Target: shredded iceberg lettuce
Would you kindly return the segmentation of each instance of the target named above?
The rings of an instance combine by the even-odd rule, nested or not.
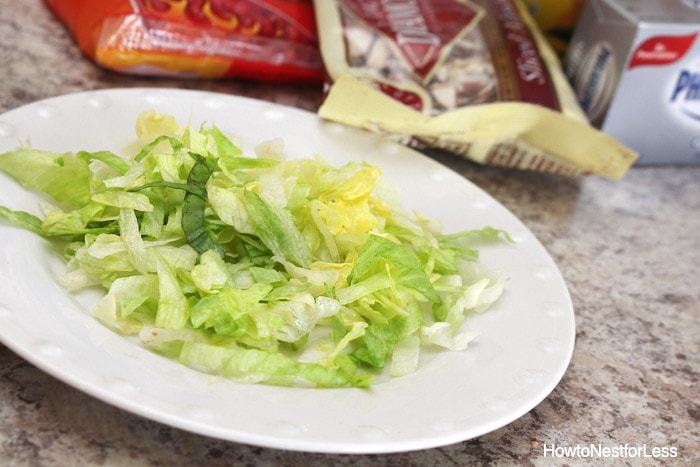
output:
[[[107,151],[58,154],[30,148],[0,154],[0,169],[29,189],[46,193],[55,203],[43,205],[44,218],[0,206],[0,217],[40,235],[63,241],[67,272],[59,280],[69,291],[100,284],[107,292],[94,309],[94,316],[116,332],[137,336],[144,346],[200,370],[245,382],[314,387],[367,387],[385,366],[392,377],[414,372],[419,365],[421,348],[432,346],[463,351],[473,335],[460,329],[467,314],[484,310],[498,299],[506,283],[496,273],[478,262],[477,242],[485,238],[510,240],[506,233],[490,226],[443,236],[428,219],[402,211],[395,200],[378,197],[381,168],[365,162],[350,162],[335,168],[319,157],[288,160],[278,139],[257,146],[257,155],[243,155],[241,149],[215,125],[180,128],[173,117],[144,111],[136,123],[139,151],[126,159]]]

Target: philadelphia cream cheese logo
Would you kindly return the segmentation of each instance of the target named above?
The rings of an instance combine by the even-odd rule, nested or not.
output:
[[[700,62],[682,66],[683,62],[688,64],[689,60],[684,60],[697,39],[698,33],[686,35],[663,35],[651,37],[643,41],[636,49],[632,55],[629,64],[629,69],[634,69],[640,67],[651,67],[660,68],[672,65],[681,67],[674,79],[669,101],[671,105],[682,115],[696,121],[700,121]]]
[[[678,73],[670,98],[671,104],[683,115],[696,121],[700,121],[700,63],[696,63],[695,68],[684,68]]]

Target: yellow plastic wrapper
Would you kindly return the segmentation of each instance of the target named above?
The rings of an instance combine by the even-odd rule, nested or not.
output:
[[[519,0],[315,0],[315,7],[321,52],[328,77],[328,92],[318,114],[323,118],[383,133],[409,146],[419,149],[440,148],[480,163],[571,175],[596,174],[619,180],[636,159],[637,154],[589,124],[560,67],[557,57]]]

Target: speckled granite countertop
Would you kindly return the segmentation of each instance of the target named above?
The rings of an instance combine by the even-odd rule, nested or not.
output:
[[[0,344],[0,465],[393,465],[400,466],[493,464],[498,465],[590,465],[595,463],[697,465],[700,461],[700,316],[700,167],[634,168],[619,182],[593,178],[574,179],[477,166],[461,159],[442,155],[439,160],[464,175],[504,204],[530,228],[553,256],[569,287],[576,312],[577,340],[571,364],[557,388],[532,411],[505,427],[478,438],[441,448],[400,454],[361,456],[325,455],[265,449],[211,439],[156,423],[109,406],[51,377]],[[69,36],[40,0],[0,0],[0,113],[45,97],[97,88],[158,86],[203,89],[264,99],[315,111],[321,99],[317,87],[275,86],[234,81],[185,81],[128,77],[102,70],[83,57]],[[623,445],[674,448],[679,456],[668,459],[589,459],[543,457],[543,445],[563,446],[598,444],[612,448]]]

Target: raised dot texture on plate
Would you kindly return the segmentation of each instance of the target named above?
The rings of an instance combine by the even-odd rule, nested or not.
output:
[[[543,280],[549,279],[553,274],[552,268],[548,266],[539,266],[541,267],[537,267],[533,268],[533,276],[538,279]]]
[[[439,420],[431,424],[432,430],[439,433],[448,433],[453,431],[457,428],[454,422],[449,420]]]
[[[204,105],[207,109],[211,109],[214,110],[222,108],[224,106],[224,102],[222,99],[214,98],[209,98],[204,101]]]
[[[387,431],[377,426],[371,425],[362,425],[358,427],[358,431],[360,435],[363,439],[372,440],[381,440],[387,438]]]
[[[435,182],[440,183],[444,182],[444,180],[448,179],[449,173],[448,173],[443,170],[436,170],[430,174],[430,177],[431,181]]]
[[[87,107],[99,110],[109,108],[112,104],[111,99],[105,96],[102,95],[98,96],[91,96],[88,98],[86,103]]]
[[[531,239],[531,237],[527,232],[523,231],[515,231],[513,232],[507,232],[511,239],[517,244],[522,244]]]
[[[286,118],[286,113],[283,109],[272,107],[271,107],[264,110],[263,115],[269,120],[281,120],[285,118]]]
[[[536,343],[538,348],[546,352],[553,353],[559,352],[562,347],[562,343],[560,339],[554,338],[544,338]]]
[[[184,412],[188,418],[201,421],[206,421],[210,420],[214,418],[214,414],[208,408],[198,405],[192,405],[185,407]]]
[[[558,318],[564,316],[566,308],[564,305],[558,303],[552,302],[544,303],[542,307],[544,314],[552,318]]]
[[[496,413],[503,412],[507,410],[509,406],[507,402],[503,399],[498,398],[494,398],[489,401],[485,404],[487,408],[491,411]]]
[[[472,200],[471,205],[474,208],[480,210],[484,210],[488,209],[491,205],[490,201],[484,198],[478,198],[480,199],[476,199]]]
[[[105,386],[118,393],[126,395],[135,393],[137,391],[137,387],[131,382],[122,378],[105,378]]]
[[[379,146],[380,151],[385,155],[396,155],[401,152],[402,146],[398,145],[397,143],[393,143],[381,142]]]
[[[10,124],[2,122],[0,122],[0,137],[11,137],[16,135],[16,130],[14,126]]]
[[[166,97],[162,94],[158,92],[154,91],[148,91],[143,95],[143,100],[147,103],[152,105],[162,103],[166,101]]]
[[[289,435],[301,435],[307,432],[309,430],[305,426],[297,423],[286,421],[280,421],[276,427],[276,431]]]
[[[45,341],[40,341],[35,344],[35,347],[38,352],[43,355],[53,357],[57,357],[63,355],[64,351],[61,347],[51,342]]]
[[[419,188],[422,194],[426,197],[431,198],[442,199],[450,193],[450,184],[445,182],[446,175],[438,171],[427,174],[426,180],[422,181],[416,188]]]
[[[544,379],[544,375],[542,371],[535,369],[529,369],[516,376],[517,381],[530,385],[535,385],[540,383]]]
[[[55,118],[60,114],[60,110],[55,106],[47,103],[43,103],[36,106],[36,114],[41,117],[47,119]]]

